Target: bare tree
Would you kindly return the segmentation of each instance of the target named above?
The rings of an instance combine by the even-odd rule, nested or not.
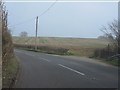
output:
[[[103,31],[104,33],[108,39],[114,47],[115,48],[117,48],[117,53],[120,54],[120,29],[118,27],[118,21],[116,20],[112,21],[114,22],[108,23],[108,26],[103,26],[101,29],[102,33]]]
[[[28,33],[24,31],[20,33],[20,37],[27,37],[28,35]]]

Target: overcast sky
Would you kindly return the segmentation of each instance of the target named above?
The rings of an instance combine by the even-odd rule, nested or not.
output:
[[[118,18],[118,3],[116,2],[73,2],[75,3],[67,2],[57,2],[52,8],[39,18],[38,35],[38,36],[53,37],[71,37],[90,38],[95,38],[103,34],[100,30],[100,28],[108,23],[113,21],[113,20]],[[7,2],[6,4],[9,15],[8,17],[9,21],[9,26],[11,26],[11,30],[13,30],[13,35],[19,35],[20,32],[25,31],[31,36],[34,36],[35,34],[35,17],[45,11],[53,2],[37,2],[33,3],[27,2],[18,3],[14,2]]]

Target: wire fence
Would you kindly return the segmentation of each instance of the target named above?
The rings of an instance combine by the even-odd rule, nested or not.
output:
[[[113,45],[108,44],[108,46],[102,49],[96,49],[94,53],[94,57],[102,58],[108,60],[112,60],[114,58],[115,60],[115,58],[119,59],[120,58],[118,54],[118,48],[117,47],[113,47]]]

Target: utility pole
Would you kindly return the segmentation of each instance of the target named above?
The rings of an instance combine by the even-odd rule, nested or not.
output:
[[[35,42],[35,49],[37,52],[37,37],[38,25],[38,15],[36,18],[36,29]]]

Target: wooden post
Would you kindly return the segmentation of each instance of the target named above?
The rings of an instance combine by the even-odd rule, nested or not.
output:
[[[35,49],[37,52],[37,37],[38,25],[38,15],[36,18],[36,29],[35,42]]]

